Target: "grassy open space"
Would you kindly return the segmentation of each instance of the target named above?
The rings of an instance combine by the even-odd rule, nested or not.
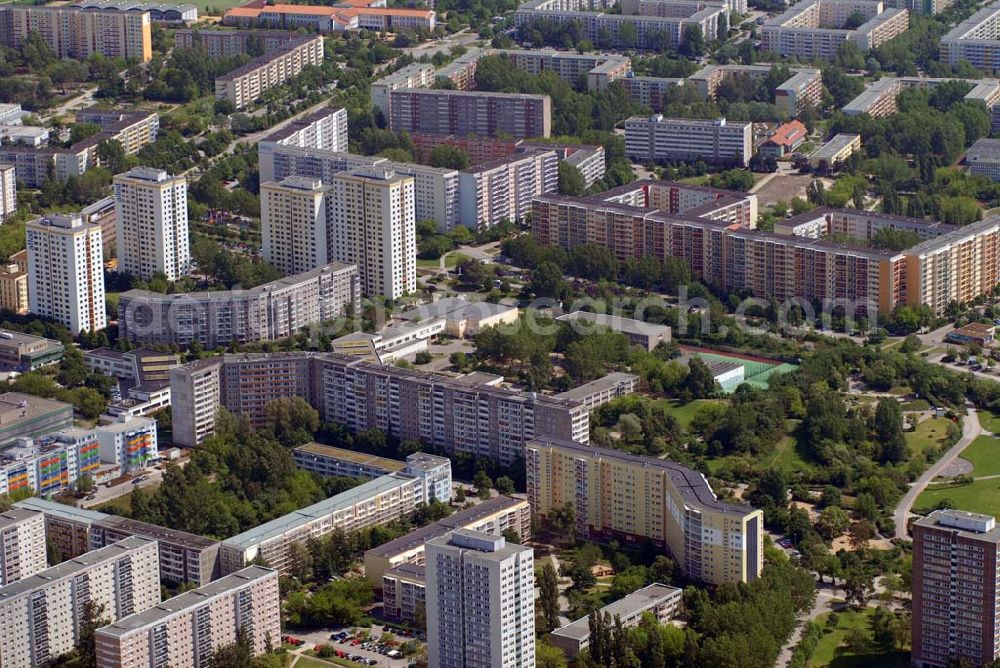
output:
[[[944,484],[933,484],[919,496],[914,505],[914,510],[928,510],[945,500],[949,501],[948,506],[968,511],[985,514],[994,515],[1000,514],[1000,478],[976,481],[966,485],[948,483]]]
[[[904,433],[910,451],[915,455],[923,454],[926,450],[937,448],[946,436],[949,421],[944,418],[930,418],[918,424],[914,431]]]
[[[217,10],[224,11],[230,8],[245,4],[246,0],[202,0],[202,1],[194,3],[198,8],[200,13],[206,13],[210,10]]]
[[[665,399],[657,400],[657,404],[665,409],[678,420],[678,422],[683,429],[687,430],[693,418],[701,406],[714,403],[725,403],[719,400],[707,399],[694,400],[687,403],[682,403],[677,400]]]
[[[131,503],[132,493],[130,490],[128,493],[106,502],[94,509],[101,511],[106,511],[113,508],[118,510],[119,514],[128,514],[131,510]],[[150,495],[157,490],[160,484],[154,485],[143,485],[143,491]]]
[[[817,645],[812,657],[807,664],[810,668],[858,668],[877,665],[881,668],[902,668],[909,665],[909,654],[905,652],[854,654],[847,653],[843,647],[848,634],[853,630],[868,631],[870,618],[874,611],[873,607],[862,611],[849,610],[842,612],[823,615],[816,620],[824,624],[830,614],[836,615],[837,625],[835,629],[824,635]]]
[[[985,435],[977,437],[960,455],[974,465],[973,477],[979,477],[991,475],[1000,475],[1000,439]]]
[[[1000,434],[1000,415],[986,411],[980,411],[978,414],[980,424],[984,430],[994,433]]]
[[[453,252],[445,256],[445,268],[453,268],[463,261],[469,259],[467,255],[460,253]],[[440,266],[440,259],[417,259],[417,266],[423,268],[436,268]]]
[[[792,435],[785,435],[775,446],[773,451],[761,458],[761,464],[766,467],[778,468],[788,473],[812,469],[812,464],[804,459],[800,450],[797,439]],[[794,432],[798,425],[798,421],[789,420],[786,428],[789,433]]]

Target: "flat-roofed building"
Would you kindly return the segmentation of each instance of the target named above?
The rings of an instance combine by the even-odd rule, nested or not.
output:
[[[219,542],[190,533],[128,518],[110,515],[105,518],[94,522],[91,526],[91,549],[98,549],[132,536],[136,536],[158,542],[159,562],[159,576],[162,581],[175,585],[194,583],[200,586],[209,583],[218,574],[218,560]]]
[[[763,516],[761,511],[745,506],[720,502],[702,474],[670,461],[634,455],[557,439],[543,438],[528,443],[525,448],[528,496],[534,514],[546,517],[556,508],[569,504],[574,510],[577,536],[593,539],[615,539],[630,543],[649,541],[661,548],[667,549],[688,577],[715,584],[755,581],[763,568]]]
[[[15,392],[0,393],[0,448],[8,446],[23,438],[35,438],[73,426],[73,408],[71,404]]]
[[[905,32],[909,26],[909,11],[904,8],[886,8],[882,1],[858,0],[810,0],[795,5],[780,15],[767,20],[760,29],[763,49],[785,56],[826,60],[833,59],[842,44],[853,43],[863,52],[872,50],[889,40]],[[856,27],[848,27],[848,19],[859,15],[865,22]]]
[[[613,372],[604,376],[567,391],[554,395],[558,398],[579,401],[581,401],[590,411],[619,397],[631,394],[638,389],[639,377],[633,374],[621,372]]]
[[[75,488],[80,477],[87,475],[94,479],[101,467],[99,445],[95,430],[73,427],[68,427],[34,438],[21,438],[14,444],[0,451],[0,494],[10,494],[30,490],[37,494],[45,496],[55,495]]]
[[[609,314],[602,314],[583,311],[575,311],[558,317],[558,321],[568,323],[575,331],[591,332],[606,328],[623,334],[627,336],[631,345],[636,345],[647,351],[651,351],[661,343],[669,343],[671,339],[671,328],[666,325],[660,325]]]
[[[8,164],[0,164],[0,221],[6,220],[16,214],[17,210],[17,198],[15,166]]]
[[[188,273],[191,264],[187,204],[187,181],[185,177],[169,175],[165,170],[137,167],[114,177],[117,258],[119,271],[149,281],[156,273],[162,273],[168,281],[176,281]]]
[[[658,624],[665,624],[679,614],[683,607],[683,589],[655,583],[639,589],[595,612],[602,617],[606,616],[616,625],[619,621],[624,629],[637,627],[645,613],[651,614]],[[562,650],[572,659],[578,656],[590,646],[590,618],[589,615],[553,631],[548,636],[549,642]]]
[[[966,152],[966,163],[971,174],[987,176],[992,182],[1000,181],[1000,140],[983,138],[975,142]]]
[[[462,223],[473,230],[480,231],[493,227],[502,221],[519,222],[531,211],[531,201],[536,195],[558,192],[558,157],[554,151],[529,149],[492,162],[479,164],[463,170],[459,173],[459,199],[461,207],[460,219]]]
[[[833,170],[853,154],[861,150],[861,136],[856,134],[838,133],[809,156],[809,163],[812,168],[818,170]]]
[[[746,166],[752,155],[752,123],[730,122],[723,118],[712,120],[665,118],[661,113],[647,117],[631,117],[625,121],[625,134],[626,152],[632,160],[642,162],[693,161],[700,160],[712,163]]]
[[[994,2],[976,11],[973,15],[959,23],[940,39],[940,60],[953,67],[963,60],[968,61],[975,68],[987,71],[1000,70],[1000,2]]]
[[[51,364],[58,363],[62,358],[65,351],[63,344],[55,340],[9,330],[0,330],[0,368],[22,372],[29,372]]]
[[[139,537],[131,537],[112,545],[78,556],[0,589],[0,626],[4,631],[0,636],[0,660],[5,668],[29,668],[44,664],[71,651],[80,639],[85,605],[91,603],[102,608],[102,617],[115,621],[157,605],[161,600],[156,543]]]
[[[262,559],[282,574],[287,573],[289,568],[288,558],[291,545],[304,543],[307,539],[318,539],[338,529],[348,532],[406,517],[415,511],[420,499],[422,483],[418,478],[401,473],[392,473],[364,483],[354,488],[313,505],[283,516],[223,541],[220,551],[221,573],[227,574],[240,570],[256,558]]]
[[[403,462],[352,450],[315,443],[309,443],[293,449],[293,456],[297,467],[321,475],[373,479],[390,473],[402,471],[406,466]]]
[[[281,623],[281,605],[277,571],[259,566],[250,566],[237,572],[193,590],[182,593],[155,606],[102,627],[95,632],[96,657],[99,668],[125,668],[165,665],[201,667],[211,665],[216,649],[236,643],[241,631],[246,635],[251,655],[256,656],[280,647]]]
[[[155,23],[176,24],[186,24],[195,22],[198,18],[198,10],[196,6],[191,4],[155,2],[145,2],[141,0],[78,0],[70,5],[71,6],[87,10],[96,10],[134,12],[144,11],[149,12],[151,21]]]
[[[516,138],[533,137],[549,137],[551,132],[551,98],[545,95],[428,89],[398,89],[390,92],[390,128],[395,131],[466,135],[471,134],[492,137],[504,135]]]
[[[527,501],[503,495],[499,495],[466,509],[460,510],[447,517],[413,531],[399,538],[366,551],[364,557],[365,575],[375,588],[381,587],[383,573],[404,564],[423,565],[425,545],[428,541],[442,536],[453,530],[463,528],[495,535],[500,535],[509,530],[517,533],[522,542],[529,540],[531,535],[531,520],[530,507]]]
[[[435,80],[435,68],[433,64],[416,62],[408,65],[373,82],[370,86],[372,105],[380,110],[387,120],[390,116],[390,93],[395,90],[414,88],[428,88]]]
[[[13,507],[0,514],[0,585],[2,587],[31,576],[47,568],[47,557],[45,523],[45,515],[36,511],[18,507]]]
[[[425,566],[407,563],[385,571],[382,577],[382,590],[383,612],[388,618],[412,624],[420,628],[426,629],[426,579]]]
[[[273,159],[268,158],[277,146],[293,147],[338,152],[348,152],[348,127],[347,110],[343,108],[328,107],[297,119],[286,126],[271,133],[257,143],[259,165],[261,169],[260,182],[265,183],[277,180],[273,171]]]
[[[487,328],[513,324],[518,320],[520,314],[517,307],[483,301],[474,302],[461,298],[444,298],[401,313],[399,317],[409,322],[422,322],[438,319],[444,320],[445,326],[444,331],[450,336],[457,338],[464,338],[473,336]]]
[[[157,431],[157,420],[145,417],[122,415],[118,420],[109,424],[97,426],[95,430],[100,444],[101,461],[118,466],[123,474],[143,470],[159,457]]]
[[[29,310],[28,289],[28,276],[26,271],[22,271],[16,264],[0,265],[0,307],[20,315],[27,314]]]
[[[104,513],[64,504],[37,497],[32,497],[15,503],[14,507],[42,513],[45,519],[45,538],[55,546],[61,559],[72,559],[89,551],[91,527],[96,523],[111,516]]]
[[[229,100],[237,110],[255,102],[265,91],[282,84],[300,74],[305,67],[322,65],[324,55],[322,36],[301,36],[257,57],[252,61],[215,79],[215,98]]]
[[[53,51],[56,57],[85,60],[95,53],[110,58],[136,58],[143,62],[150,61],[152,52],[151,17],[148,11],[112,11],[101,9],[84,9],[68,6],[41,6],[19,5],[0,8],[0,39],[8,46],[17,50],[32,32],[39,34]]]

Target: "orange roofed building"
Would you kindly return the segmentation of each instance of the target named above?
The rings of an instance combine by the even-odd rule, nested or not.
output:
[[[322,33],[356,30],[370,30],[382,32],[392,32],[402,30],[433,30],[436,25],[436,13],[432,10],[386,8],[383,0],[344,0],[337,6],[320,6],[283,4],[267,5],[261,0],[255,0],[242,6],[228,10],[223,20],[223,25],[249,27],[266,27],[290,29],[304,28]]]
[[[777,127],[770,137],[761,145],[760,151],[762,155],[779,158],[791,153],[803,143],[808,135],[808,129],[799,120],[793,120]]]

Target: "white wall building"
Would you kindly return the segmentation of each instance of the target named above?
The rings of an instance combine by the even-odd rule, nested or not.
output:
[[[6,164],[0,164],[0,222],[14,215],[17,209],[17,195],[15,169],[14,165]]]
[[[13,507],[0,514],[0,542],[2,546],[0,553],[0,588],[33,575],[47,568],[45,517],[43,513],[23,508]]]
[[[426,544],[426,610],[429,665],[441,668],[532,668],[535,664],[534,614],[534,562],[532,549],[505,542],[505,538],[471,530],[460,529]]]
[[[29,311],[33,314],[51,318],[66,325],[75,336],[83,331],[96,331],[106,328],[103,244],[100,225],[85,222],[77,215],[63,215],[59,214],[29,222],[26,227],[26,242],[28,258],[29,290]]]
[[[126,417],[114,423],[97,427],[96,431],[100,447],[100,457],[103,462],[116,464],[121,466],[122,473],[143,469],[158,456],[157,427],[156,420],[145,417]]]
[[[357,265],[363,295],[368,296],[380,295],[393,299],[416,291],[416,239],[413,177],[399,175],[391,170],[375,168],[342,173],[333,177],[327,202],[328,241],[332,259]]]
[[[626,154],[635,161],[656,162],[691,160],[701,160],[713,163],[747,166],[752,155],[752,123],[729,122],[725,119],[707,120],[669,118],[657,114],[649,117],[633,117],[626,120],[625,125]]]
[[[118,271],[149,280],[157,272],[163,273],[169,281],[176,281],[190,270],[190,252],[187,203],[187,182],[184,176],[169,176],[165,170],[138,167],[114,177]]]
[[[272,264],[286,275],[300,274],[329,263],[326,214],[324,202],[327,190],[319,179],[295,176],[283,179],[280,183],[265,183],[261,185],[261,209],[262,251],[264,260]]]

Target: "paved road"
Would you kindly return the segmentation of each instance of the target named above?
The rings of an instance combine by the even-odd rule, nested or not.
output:
[[[149,476],[145,480],[135,486],[131,482],[127,482],[108,488],[102,485],[96,487],[94,494],[94,498],[90,500],[82,500],[78,505],[84,508],[93,508],[101,505],[109,501],[132,492],[135,487],[149,488],[159,486],[162,481],[162,470],[150,468],[143,475]]]
[[[416,59],[426,56],[431,57],[439,52],[449,53],[456,46],[471,47],[479,38],[478,34],[471,31],[467,28],[446,37],[439,41],[432,41],[404,49],[404,51],[410,54]]]
[[[787,666],[791,659],[794,649],[801,639],[806,623],[831,610],[832,601],[841,597],[837,595],[835,586],[830,584],[817,585],[817,592],[816,601],[812,609],[799,619],[799,623],[783,647],[775,664],[779,668]]]
[[[57,116],[65,115],[72,111],[88,106],[93,102],[94,96],[97,90],[97,86],[88,88],[54,108],[41,115],[44,118],[49,120]]]
[[[932,480],[946,467],[954,461],[969,443],[982,433],[977,414],[974,408],[969,407],[963,422],[963,433],[961,439],[913,483],[897,505],[894,512],[895,537],[904,540],[909,539],[907,524],[911,508],[918,497]]]

